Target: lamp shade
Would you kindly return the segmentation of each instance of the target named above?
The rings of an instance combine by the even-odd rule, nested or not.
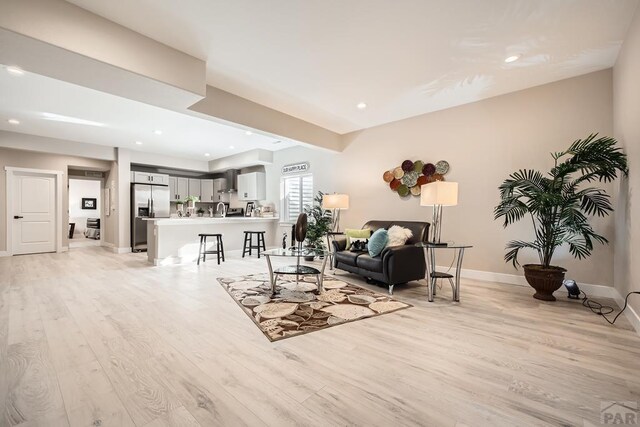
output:
[[[421,206],[428,206],[439,205],[444,206],[455,206],[458,202],[458,183],[454,182],[435,181],[435,182],[421,186]]]
[[[349,196],[345,194],[327,194],[323,195],[322,204],[323,209],[349,209]]]

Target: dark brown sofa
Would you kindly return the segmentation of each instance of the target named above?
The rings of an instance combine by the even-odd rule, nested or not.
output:
[[[426,267],[423,249],[415,246],[416,242],[427,242],[430,223],[426,222],[402,221],[386,221],[374,220],[366,223],[362,228],[369,228],[373,232],[380,228],[389,229],[393,224],[410,229],[414,235],[403,246],[387,247],[378,257],[372,257],[367,253],[357,253],[346,250],[346,238],[339,238],[334,241],[334,267],[346,271],[386,284],[389,288],[389,293],[392,294],[395,285],[405,283],[410,281],[424,279]]]

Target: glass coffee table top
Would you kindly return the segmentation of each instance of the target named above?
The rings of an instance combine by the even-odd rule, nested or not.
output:
[[[322,256],[327,256],[330,252],[324,249],[307,248],[303,248],[300,250],[296,248],[289,248],[285,249],[279,248],[264,251],[261,253],[267,256],[292,257],[299,257]]]

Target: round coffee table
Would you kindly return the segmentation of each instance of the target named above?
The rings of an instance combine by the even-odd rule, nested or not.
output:
[[[300,249],[296,248],[291,248],[287,249],[273,249],[262,252],[266,259],[269,271],[272,295],[276,294],[276,283],[279,275],[296,275],[296,281],[298,281],[300,276],[312,275],[316,277],[317,288],[319,294],[323,290],[322,286],[326,264],[331,252],[323,249],[305,248]],[[280,267],[274,270],[271,261],[271,257],[285,257],[296,258],[296,264]],[[311,257],[319,256],[323,258],[322,265],[320,269],[310,266],[301,264],[301,258]]]

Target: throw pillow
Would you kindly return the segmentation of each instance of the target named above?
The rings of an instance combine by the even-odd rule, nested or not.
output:
[[[375,231],[371,236],[369,240],[368,248],[369,256],[374,257],[379,256],[386,246],[388,239],[388,234],[387,230],[381,228]]]
[[[387,247],[394,246],[401,246],[406,244],[407,240],[413,236],[412,232],[408,229],[400,226],[395,225],[388,228],[388,238]]]
[[[368,239],[371,235],[371,229],[345,229],[346,241],[346,250],[349,250],[351,246],[351,240],[356,238],[359,239]]]

